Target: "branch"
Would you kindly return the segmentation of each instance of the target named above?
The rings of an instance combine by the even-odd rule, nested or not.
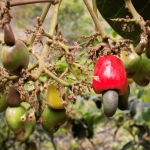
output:
[[[47,4],[40,18],[40,21],[43,23],[49,10],[51,6],[52,2],[51,2]],[[31,35],[28,41],[28,43],[27,45],[33,46],[32,45],[36,37],[36,35],[32,34]],[[35,30],[38,30],[40,28],[35,28]],[[39,24],[35,25],[38,26],[38,25]]]
[[[26,1],[16,2],[12,2],[10,3],[10,7],[12,7],[22,5],[32,4],[36,3],[40,3],[51,2],[51,3],[55,1],[56,0],[29,0],[31,1]]]
[[[89,0],[83,0],[92,18],[95,24],[95,25],[100,33],[102,37],[106,37],[107,34],[106,33],[103,29],[97,18],[97,17],[92,8],[90,5],[91,4],[87,1]]]
[[[95,25],[97,28],[103,39],[104,38],[109,38],[115,42],[118,43],[119,41],[106,33],[103,29],[98,19],[91,6],[90,7],[90,2],[89,4],[88,0],[83,0],[92,18],[95,24]]]
[[[65,86],[69,87],[71,85],[69,83],[65,82],[62,80],[58,78],[49,71],[46,69],[45,68],[45,73],[49,75],[51,78],[55,80],[62,85]]]
[[[97,9],[96,0],[92,0],[93,5],[93,9],[96,16],[98,19]],[[97,33],[98,31],[98,30],[96,26],[95,27]]]
[[[67,60],[65,61],[67,62],[69,71],[75,76],[77,80],[81,80],[80,79],[76,73],[72,70],[71,64],[68,63]],[[69,52],[69,47],[60,42],[58,42],[59,46],[60,46],[65,50],[65,54],[66,56]]]
[[[35,80],[37,80],[40,76],[42,72],[43,72],[45,67],[45,63],[44,60],[48,53],[49,47],[46,43],[43,50],[43,51],[40,58],[39,59],[39,66],[38,71],[34,74],[32,75],[35,76]],[[49,34],[53,35],[54,33],[57,22],[58,13],[59,7],[59,3],[55,4],[54,10],[53,17],[51,24],[50,31],[49,29]]]
[[[131,13],[133,17],[134,20],[135,18],[136,22],[135,23],[139,24],[142,30],[145,26],[145,21],[143,19],[135,9],[131,1],[132,0],[124,0],[126,5],[126,9],[127,7]]]

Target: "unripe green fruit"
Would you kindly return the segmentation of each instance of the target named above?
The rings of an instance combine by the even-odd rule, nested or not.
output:
[[[128,100],[130,93],[130,87],[129,84],[126,92],[126,93],[120,96],[119,97],[118,104],[118,108],[121,110],[126,110],[128,107]]]
[[[150,80],[150,60],[146,55],[144,52],[141,56],[142,56],[142,62],[141,66],[142,64],[140,71],[138,72],[139,73],[134,76],[136,77],[133,77],[133,79],[135,82],[137,84],[141,86],[143,86],[143,87],[148,85]]]
[[[21,127],[21,126],[25,123],[21,121],[21,117],[24,115],[26,110],[24,106],[20,105],[19,107],[8,107],[6,110],[5,116],[7,124],[8,124],[8,126],[10,129],[11,130],[14,132],[17,132]]]
[[[104,110],[104,114],[108,117],[112,117],[115,113],[117,109],[118,105],[118,93],[116,91],[112,90],[107,90],[109,91],[105,91],[102,95],[103,105]]]
[[[29,113],[27,112],[25,116],[26,118],[26,120],[25,121],[21,121],[21,117],[25,114],[26,110],[24,106],[20,105],[19,107],[8,107],[6,111],[5,116],[7,124],[11,131],[12,129],[13,133],[14,131],[15,137],[18,141],[23,142],[28,139],[28,138],[30,135],[32,131],[32,120],[31,122],[28,118]]]
[[[126,58],[125,63],[125,67],[126,73],[128,78],[132,78],[133,77],[138,73],[140,69],[142,64],[142,60],[141,56],[140,56],[136,53],[134,51]]]
[[[22,42],[18,40],[16,40],[14,46],[7,46],[3,47],[1,54],[1,61],[4,67],[12,73],[18,75],[20,75],[20,73],[22,69],[26,69],[28,67],[29,61],[29,53],[27,48],[25,44]]]
[[[48,132],[53,133],[57,132],[60,126],[66,122],[67,116],[65,112],[65,109],[62,109],[58,110],[47,107],[48,108],[45,108],[42,115],[43,119],[47,119],[46,120],[45,122],[42,122],[42,125],[44,129]]]
[[[1,93],[0,92],[0,96],[2,96],[0,99],[0,113],[4,111],[5,111],[8,106],[6,100],[6,96],[4,94],[3,97]]]

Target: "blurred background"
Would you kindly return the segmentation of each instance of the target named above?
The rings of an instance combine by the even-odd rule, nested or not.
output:
[[[130,91],[129,106],[128,110],[124,111],[117,110],[116,114],[111,118],[106,118],[103,112],[102,100],[101,95],[94,94],[93,90],[91,94],[87,93],[87,99],[77,96],[77,100],[75,103],[74,108],[77,114],[68,117],[67,122],[60,128],[58,132],[53,135],[44,131],[40,124],[37,123],[36,130],[30,137],[26,142],[22,143],[16,141],[14,135],[8,128],[5,119],[5,112],[0,114],[0,150],[122,150],[146,150],[150,149],[150,110],[149,106],[150,96],[150,85],[144,88],[137,85],[133,82],[130,86]],[[59,28],[62,30],[62,34],[64,38],[68,41],[67,45],[72,45],[78,40],[80,35],[84,35],[88,36],[95,32],[95,27],[89,13],[84,5],[83,1],[79,0],[63,0],[60,9],[58,17]],[[25,32],[25,28],[33,29],[37,22],[36,17],[41,15],[42,11],[46,4],[33,4],[29,5],[16,7],[11,8],[11,14],[13,18],[11,22],[12,27],[15,37],[27,39]],[[115,37],[120,38],[110,27],[103,19],[99,14],[99,19],[105,31]],[[43,24],[44,30],[48,31],[49,29],[53,12],[53,5],[51,8]],[[86,53],[83,58],[78,55],[76,59],[84,65],[88,56]],[[57,65],[62,67],[61,71],[63,72],[67,66],[64,60],[57,62]],[[47,77],[41,75],[40,80],[43,85]],[[82,75],[79,70],[75,67],[73,68],[81,78]],[[41,53],[43,46],[39,47],[35,46],[39,53]],[[35,58],[32,56],[30,56],[30,63],[35,62]],[[3,41],[3,32],[4,31],[0,30],[0,37]],[[43,100],[46,95],[46,91],[43,91]],[[43,41],[44,45],[46,39],[44,36]],[[81,52],[85,50],[85,48],[83,48]],[[71,82],[73,80],[67,79]],[[14,2],[19,0],[13,0]],[[1,52],[2,47],[0,47]],[[81,40],[79,43],[83,41]],[[70,76],[71,79],[71,73]]]

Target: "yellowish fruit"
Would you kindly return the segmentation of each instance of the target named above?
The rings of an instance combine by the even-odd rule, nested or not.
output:
[[[64,100],[61,99],[59,91],[57,90],[58,86],[56,84],[56,86],[53,84],[49,86],[48,89],[48,90],[46,98],[46,102],[51,103],[49,104],[53,104],[48,106],[51,108],[56,109],[64,109],[64,105],[63,107],[62,102]],[[68,104],[68,99],[66,93],[65,96],[65,100]],[[65,92],[65,88],[64,87],[62,92]]]
[[[125,53],[122,51],[120,51],[120,56],[121,54],[120,59],[121,59],[123,63],[125,63],[126,57]]]
[[[131,84],[134,82],[132,78],[128,78],[128,83]]]

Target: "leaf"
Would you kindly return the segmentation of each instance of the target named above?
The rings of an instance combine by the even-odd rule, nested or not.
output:
[[[113,30],[112,35],[115,39],[116,38],[118,34]]]
[[[150,120],[150,107],[146,108],[145,108],[143,112],[142,110],[142,116],[144,120],[144,121],[149,122]]]
[[[137,98],[141,98],[144,93],[145,93],[145,89],[141,88],[143,89],[140,89],[138,93]]]
[[[131,141],[129,142],[123,146],[122,150],[128,150],[128,149],[133,147],[137,144],[134,143],[134,141]]]
[[[105,117],[104,114],[98,113],[96,113],[93,119],[93,124],[97,124]]]
[[[143,146],[144,148],[149,149],[150,149],[150,143],[146,140],[142,138],[139,138],[139,144]]]
[[[124,31],[122,31],[122,26],[121,28],[122,23],[120,22],[115,22],[110,20],[110,19],[119,18],[126,18],[126,16],[130,16],[128,17],[132,18],[131,13],[127,10],[129,9],[125,9],[125,4],[124,0],[96,0],[97,6],[100,13],[103,17],[109,24],[113,29],[115,31],[124,38],[126,39],[130,39],[134,41],[134,44],[137,44],[139,41],[140,36],[141,32],[140,27],[138,26],[135,27],[135,31],[131,32],[128,32],[127,29]],[[145,21],[149,20],[149,13],[148,13],[150,9],[150,2],[147,0],[132,0],[133,5],[137,11],[143,18]],[[130,26],[131,28],[131,23]]]
[[[93,43],[94,46],[98,45],[99,41],[98,40],[94,40]]]

